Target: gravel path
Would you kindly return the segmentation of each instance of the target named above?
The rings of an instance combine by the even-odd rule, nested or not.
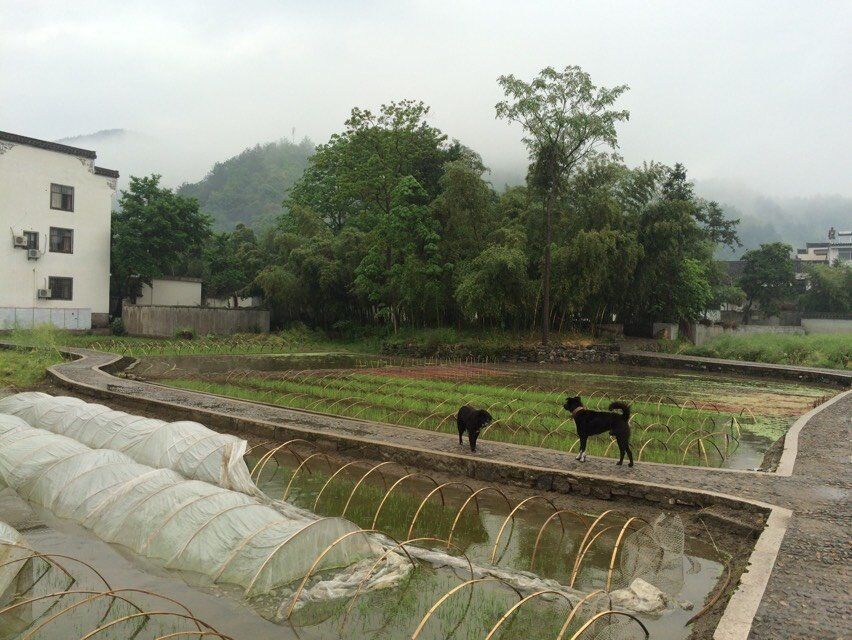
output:
[[[852,638],[852,585],[848,571],[852,557],[852,522],[849,500],[851,485],[848,469],[852,452],[849,433],[852,428],[852,392],[810,418],[799,435],[799,449],[791,475],[642,463],[633,468],[615,466],[612,461],[591,457],[584,465],[574,460],[573,454],[496,442],[481,442],[476,458],[541,468],[569,470],[606,478],[658,484],[674,488],[696,489],[743,497],[790,509],[793,514],[762,601],[754,618],[749,638],[771,640]],[[342,438],[355,438],[451,455],[470,452],[459,448],[457,437],[441,433],[307,413],[116,378],[95,368],[112,362],[118,357],[85,349],[68,350],[83,358],[55,366],[54,370],[69,381],[101,390],[310,430]]]

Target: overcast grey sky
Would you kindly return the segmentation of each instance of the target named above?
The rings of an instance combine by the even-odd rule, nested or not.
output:
[[[443,2],[241,1],[49,2],[0,0],[0,129],[50,139],[110,128],[124,128],[175,142],[174,156],[165,166],[186,166],[184,179],[254,143],[295,135],[322,142],[341,125],[352,105],[371,107],[392,99],[419,98],[432,106],[433,123],[482,154],[487,164],[502,171],[525,164],[519,131],[494,118],[494,105],[501,97],[495,77],[506,72],[529,78],[544,66],[581,65],[599,85],[630,84],[620,103],[631,111],[631,120],[620,128],[621,151],[627,163],[683,161],[694,179],[734,181],[774,196],[825,194],[852,196],[852,2],[723,2],[643,1],[627,2]]]

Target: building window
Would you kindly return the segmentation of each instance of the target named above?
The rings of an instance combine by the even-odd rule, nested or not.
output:
[[[51,209],[54,209],[74,212],[74,187],[51,183],[51,198],[50,203]]]
[[[852,249],[838,249],[838,258],[847,261],[852,260]]]
[[[24,231],[23,234],[27,241],[27,249],[32,250],[39,250],[39,233],[32,231]]]
[[[48,277],[48,287],[51,292],[51,299],[60,300],[72,300],[73,290],[73,278],[63,277]]]
[[[51,252],[66,253],[73,253],[73,230],[70,229],[50,227],[50,245],[49,249]]]

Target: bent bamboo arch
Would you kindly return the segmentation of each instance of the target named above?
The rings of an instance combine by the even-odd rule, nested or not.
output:
[[[420,476],[426,478],[432,482],[436,488],[441,484],[431,476],[422,472],[412,472],[401,477],[397,480],[388,488],[378,506],[371,525],[371,528],[375,529],[383,507],[390,495],[395,489],[398,486],[408,479]],[[445,503],[443,493],[442,491],[440,494],[443,506]]]
[[[405,552],[408,558],[412,563],[412,568],[416,568],[416,565],[411,557],[405,549],[406,545],[423,542],[437,542],[443,544],[446,542],[440,538],[430,537],[422,537],[407,540],[387,549],[374,563],[359,583],[345,611],[340,624],[341,628],[345,623],[346,619],[360,594],[363,586],[379,565],[388,555],[401,547]],[[459,546],[451,545],[463,555],[468,564],[471,579],[473,579],[474,572],[471,560]]]
[[[520,600],[524,596],[513,586],[500,578],[493,576],[487,576],[489,577],[471,579],[457,585],[442,595],[430,608],[421,620],[411,637],[411,640],[416,640],[430,618],[441,605],[454,594],[464,588],[475,584],[487,582],[497,582],[505,585],[512,589],[518,596]]]
[[[473,493],[473,489],[466,483],[458,481],[449,481],[441,484],[427,494],[420,503],[411,520],[406,537],[411,538],[414,527],[419,516],[422,510],[433,494],[437,492],[441,492],[442,500],[443,502],[443,495],[442,490],[449,486],[460,486],[466,488],[469,492]]]
[[[362,535],[366,536],[371,533],[380,533],[390,538],[404,551],[414,566],[414,561],[403,546],[393,538],[385,533],[375,530],[369,530],[359,529],[357,530],[348,532],[340,536],[327,546],[316,558],[303,577],[295,591],[284,615],[284,619],[289,619],[297,603],[306,583],[324,557],[335,547],[344,540],[354,535]]]
[[[556,511],[560,511],[549,498],[538,494],[527,498],[518,503],[510,512],[504,520],[495,539],[490,556],[489,562],[493,564],[496,556],[498,546],[506,526],[516,513],[526,504],[534,500],[541,500],[549,504]]]
[[[484,640],[490,640],[506,620],[522,606],[527,602],[544,595],[554,595],[562,597],[571,605],[571,600],[564,592],[553,589],[544,589],[535,592],[523,598],[518,602],[506,611],[485,636]]]
[[[456,528],[465,509],[471,501],[475,501],[478,510],[479,508],[477,496],[487,491],[494,491],[503,498],[510,509],[512,508],[511,502],[507,495],[500,489],[498,487],[489,485],[483,488],[478,489],[471,494],[459,508],[455,516],[449,533],[446,542],[446,543],[449,548]]]
[[[620,611],[608,610],[595,615],[582,625],[580,629],[572,636],[570,640],[579,640],[586,630],[594,624],[599,619],[605,616],[611,616],[618,615],[628,617],[637,623],[641,628],[644,634],[646,640],[650,637],[650,633],[647,628],[639,618],[632,614]]]
[[[370,475],[383,467],[390,465],[396,465],[403,469],[404,472],[408,472],[408,469],[404,466],[394,461],[384,461],[373,466],[361,476],[352,489],[344,506],[341,513],[341,517],[345,517],[354,496],[360,486]]]

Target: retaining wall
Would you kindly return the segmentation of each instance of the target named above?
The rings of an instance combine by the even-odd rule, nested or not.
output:
[[[194,307],[160,306],[134,306],[128,305],[123,307],[122,316],[125,330],[131,335],[172,337],[178,330],[191,329],[198,335],[209,334],[226,334],[256,332],[269,332],[270,324],[270,315],[268,310],[258,309],[237,309]]]
[[[93,314],[90,308],[38,308],[0,307],[0,329],[30,329],[40,325],[52,325],[60,329],[77,330],[87,330],[93,327],[93,316],[100,316],[104,314]]]

